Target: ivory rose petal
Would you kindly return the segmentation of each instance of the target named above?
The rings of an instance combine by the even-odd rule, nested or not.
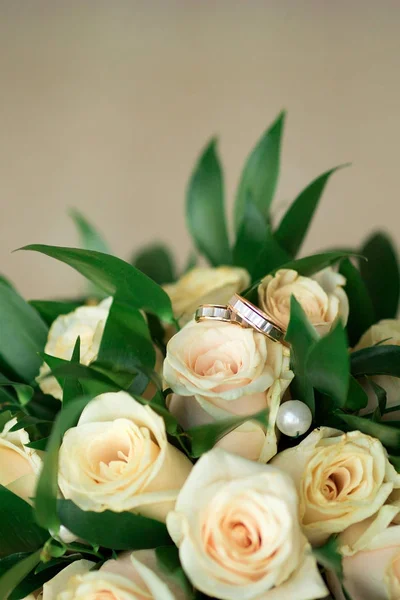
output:
[[[378,512],[394,489],[400,488],[400,477],[389,462],[386,452],[380,441],[355,430],[345,434],[336,430],[323,427],[313,431],[298,445],[280,453],[273,459],[272,464],[289,474],[295,483],[300,499],[300,518],[305,534],[313,545],[322,544],[332,534],[341,532],[351,525],[363,521]]]
[[[277,325],[286,330],[290,319],[290,306],[291,296],[294,295],[302,307],[311,323],[320,334],[324,334],[328,332],[333,324],[338,318],[342,319],[344,326],[347,322],[349,311],[348,299],[343,287],[346,282],[345,278],[330,267],[311,277],[305,277],[298,274],[294,269],[280,269],[273,275],[269,275],[264,278],[258,288],[259,306]]]
[[[125,600],[185,600],[187,597],[183,590],[170,578],[159,571],[154,550],[144,550],[122,555],[116,560],[108,561],[97,570],[90,570],[95,566],[94,562],[83,560],[75,561],[62,570],[52,579],[43,585],[43,600],[102,600],[118,598]]]
[[[29,502],[34,495],[37,478],[41,468],[42,462],[36,451],[26,446],[30,441],[28,433],[24,429],[20,429],[15,432],[10,431],[17,423],[17,419],[13,418],[5,424],[3,430],[0,434],[0,485],[6,487],[11,491],[23,499]]]
[[[71,359],[75,344],[78,337],[80,338],[80,362],[86,366],[96,359],[100,346],[102,336],[112,301],[111,296],[95,306],[82,306],[68,314],[57,317],[50,328],[45,349],[46,354],[67,360]],[[49,394],[58,399],[62,399],[62,388],[54,377],[46,375],[51,371],[45,362],[41,368],[37,379],[40,387],[44,393]]]
[[[200,304],[205,304],[209,303],[218,304],[227,304],[233,294],[242,291],[250,285],[250,276],[246,270],[238,267],[222,266],[216,268],[208,267],[200,267],[194,268],[182,277],[175,283],[163,286],[170,298],[172,303],[174,313],[180,320],[183,325],[193,318],[194,312]]]
[[[327,592],[298,521],[298,503],[296,491],[290,478],[280,471],[268,465],[262,465],[216,448],[201,457],[194,467],[178,496],[175,508],[167,517],[167,527],[172,538],[178,546],[182,567],[195,588],[215,598],[226,600],[286,600],[296,590],[296,600],[311,600],[324,597]]]
[[[148,406],[144,406],[125,392],[102,394],[90,402],[83,411],[76,427],[69,429],[64,436],[59,455],[59,486],[65,498],[73,500],[81,509],[100,512],[108,509],[116,512],[125,511],[139,511],[143,515],[164,521],[167,513],[173,506],[178,493],[193,466],[188,458],[167,441],[164,421]]]
[[[176,393],[169,401],[169,408],[183,426],[190,422],[192,426],[227,418],[233,415],[247,416],[269,408],[268,427],[263,429],[259,425],[253,423],[234,431],[236,435],[228,434],[231,438],[222,440],[219,444],[234,452],[266,463],[277,451],[275,424],[277,414],[282,397],[294,375],[290,369],[290,352],[288,348],[272,340],[251,328],[243,328],[235,324],[219,322],[205,322],[196,323],[192,321],[170,340],[167,347],[167,354],[164,364],[164,383]],[[252,439],[249,447],[242,444],[244,431],[248,440],[253,434],[257,441]],[[205,413],[212,417],[206,420]]]

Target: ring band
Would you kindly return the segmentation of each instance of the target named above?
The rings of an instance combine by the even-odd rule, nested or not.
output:
[[[206,304],[198,307],[195,313],[195,319],[197,323],[204,320],[216,320],[226,322],[231,322],[231,312],[230,308],[226,305],[218,305]]]
[[[241,319],[249,325],[272,340],[282,342],[285,336],[285,332],[270,320],[268,319],[267,315],[249,301],[235,293],[229,302],[228,308]]]

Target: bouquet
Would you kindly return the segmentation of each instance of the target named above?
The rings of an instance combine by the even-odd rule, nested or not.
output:
[[[400,598],[400,321],[396,320],[400,287],[399,267],[394,247],[386,233],[373,233],[361,247],[337,248],[298,258],[301,247],[325,187],[336,169],[328,170],[299,193],[277,224],[271,206],[278,180],[284,117],[282,113],[263,135],[247,158],[236,194],[231,236],[225,216],[222,168],[214,139],[202,153],[187,186],[186,215],[194,251],[183,271],[178,272],[170,251],[160,243],[142,249],[129,263],[113,255],[101,235],[78,211],[72,214],[80,236],[80,248],[33,244],[24,248],[68,264],[89,280],[83,295],[57,300],[24,300],[9,280],[0,279],[0,600],[312,600],[322,598],[341,600],[394,600]]]

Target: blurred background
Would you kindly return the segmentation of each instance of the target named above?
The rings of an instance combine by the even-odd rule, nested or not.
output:
[[[169,243],[184,264],[190,248],[183,211],[185,185],[199,152],[212,135],[217,135],[225,171],[227,198],[230,207],[241,168],[250,148],[283,107],[288,110],[276,210],[286,205],[310,180],[332,166],[351,161],[353,167],[341,171],[330,181],[303,253],[340,244],[358,244],[373,227],[387,229],[400,242],[398,189],[400,122],[400,1],[394,0],[142,0],[0,0],[0,272],[10,277],[28,298],[73,295],[82,284],[81,277],[60,263],[34,253],[10,253],[14,249],[33,242],[61,245],[77,245],[77,236],[67,210],[76,206],[101,230],[117,255],[129,259],[134,249],[155,239]]]

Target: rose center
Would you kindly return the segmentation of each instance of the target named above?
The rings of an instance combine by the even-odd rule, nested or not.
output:
[[[234,523],[230,526],[231,530],[231,538],[234,544],[239,547],[246,548],[252,545],[252,540],[248,530],[243,523]]]

